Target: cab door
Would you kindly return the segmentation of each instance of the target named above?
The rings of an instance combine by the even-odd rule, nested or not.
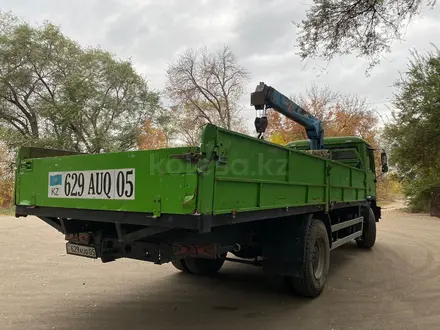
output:
[[[367,186],[366,184],[367,190],[367,198],[370,198],[375,199],[376,197],[376,172],[374,154],[374,150],[368,147],[366,149],[367,155],[366,160]]]

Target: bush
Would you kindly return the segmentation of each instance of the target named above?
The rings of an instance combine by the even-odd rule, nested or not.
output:
[[[0,143],[0,208],[7,208],[11,207],[13,203],[14,183],[14,173],[12,165],[13,163],[13,153],[9,151]]]
[[[407,198],[410,211],[417,212],[425,212],[429,210],[430,192],[432,187],[440,184],[440,156],[439,131],[440,114],[439,107],[440,83],[440,49],[435,48],[435,51],[422,54],[415,52],[408,66],[407,70],[396,83],[397,90],[395,94],[393,118],[386,126],[384,132],[384,137],[390,152],[390,163],[403,187],[404,192]]]
[[[12,206],[13,202],[13,196],[14,186],[13,181],[9,179],[5,180],[0,180],[0,208],[8,208]]]
[[[431,192],[431,188],[436,185],[434,179],[422,178],[418,178],[413,180],[404,180],[403,186],[404,192],[408,199],[408,207],[409,211],[414,212],[429,212],[430,206]]]

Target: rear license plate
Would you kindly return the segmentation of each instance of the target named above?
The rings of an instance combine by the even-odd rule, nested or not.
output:
[[[70,254],[82,256],[92,258],[97,258],[96,251],[97,250],[93,247],[86,246],[75,244],[69,242],[67,243],[66,244],[66,250],[67,254]]]

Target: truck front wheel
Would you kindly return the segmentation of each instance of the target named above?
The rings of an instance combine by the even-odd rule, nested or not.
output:
[[[287,284],[298,294],[309,297],[316,297],[320,295],[324,288],[327,279],[330,262],[330,248],[328,235],[326,227],[322,221],[315,219],[313,219],[306,230],[306,235],[304,244],[304,248],[302,274],[298,277],[288,277],[285,279],[288,283]]]
[[[375,215],[372,209],[368,207],[368,212],[365,212],[364,217],[366,217],[366,219],[364,219],[362,236],[356,241],[358,246],[358,247],[368,249],[373,247],[375,243],[376,239],[376,220]]]

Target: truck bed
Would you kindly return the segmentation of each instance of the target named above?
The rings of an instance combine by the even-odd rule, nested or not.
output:
[[[295,150],[207,124],[204,130],[200,147],[189,147],[97,154],[69,154],[69,152],[34,148],[21,148],[18,154],[15,193],[17,216],[31,214],[43,217],[57,217],[194,229],[207,232],[214,226],[330,209],[349,204],[363,203],[366,198],[366,172],[362,170],[304,152]]]

